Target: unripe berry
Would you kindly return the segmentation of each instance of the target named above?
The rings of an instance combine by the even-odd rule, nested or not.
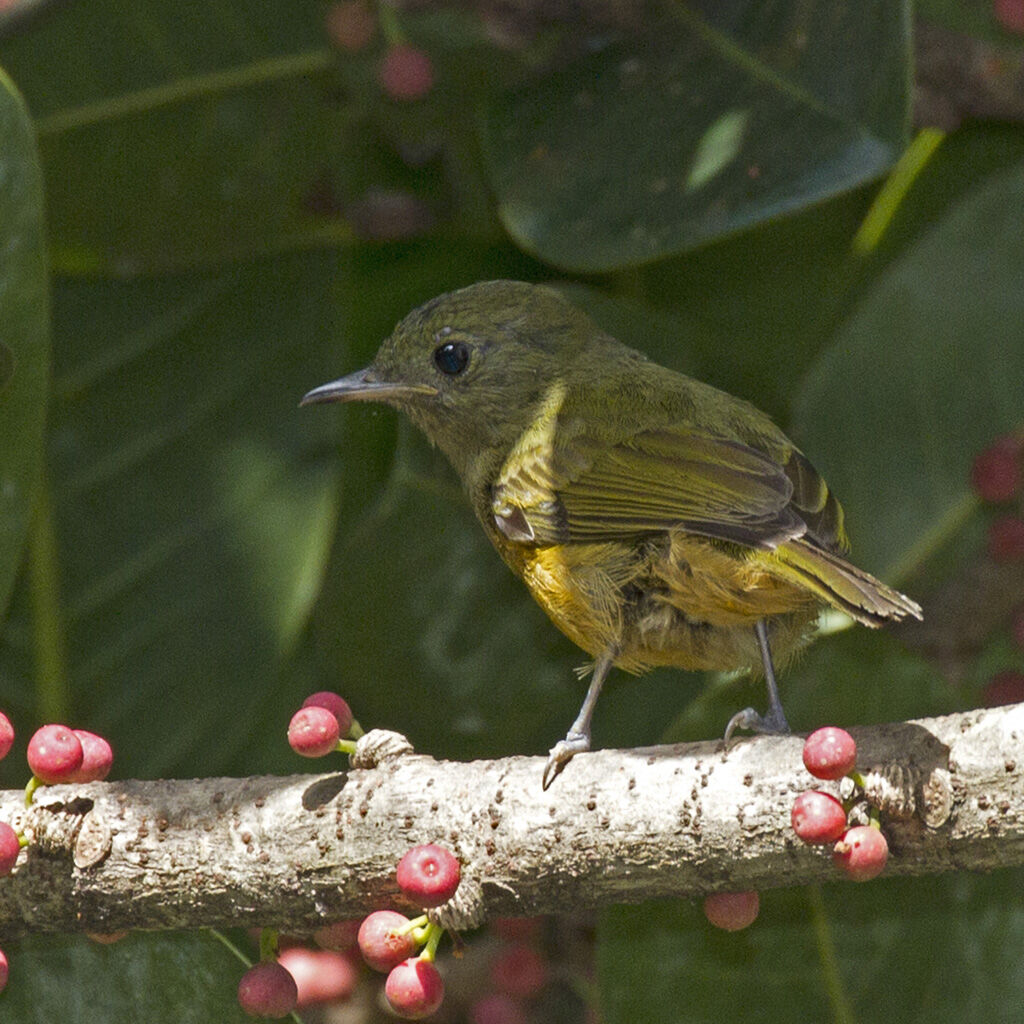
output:
[[[995,707],[1024,702],[1024,673],[1011,670],[1004,670],[994,675],[982,690],[981,699],[984,707]]]
[[[490,969],[490,978],[494,987],[512,996],[525,999],[531,998],[539,993],[548,980],[549,972],[547,963],[533,948],[521,943],[506,946],[495,956]]]
[[[317,706],[302,707],[293,716],[288,727],[288,741],[293,750],[300,755],[312,758],[324,756],[336,749],[340,736],[339,723],[334,714],[325,708]]]
[[[805,791],[796,798],[791,813],[792,826],[798,837],[806,843],[815,844],[833,843],[839,839],[846,830],[847,814],[841,803],[832,795],[818,791]]]
[[[808,735],[803,748],[803,762],[808,771],[818,779],[837,780],[853,770],[856,760],[856,745],[851,735],[840,727],[825,726]]]
[[[431,58],[423,51],[410,45],[396,45],[387,52],[379,68],[378,79],[383,90],[390,98],[398,100],[417,100],[429,93],[433,85],[434,73]]]
[[[111,769],[113,760],[113,751],[108,741],[104,738],[89,731],[76,729],[74,733],[81,743],[83,751],[83,759],[81,764],[70,780],[74,782],[86,782],[101,781],[106,778]]]
[[[393,968],[388,975],[385,985],[385,996],[390,1006],[397,1015],[406,1019],[419,1019],[429,1016],[439,1008],[444,996],[444,985],[439,973],[432,962],[417,958],[407,960]]]
[[[759,894],[755,891],[746,891],[733,893],[714,893],[705,898],[703,908],[708,921],[714,926],[727,931],[737,931],[747,927],[757,918],[759,911]]]
[[[340,953],[324,950],[316,950],[301,946],[295,946],[280,952],[278,961],[292,976],[295,982],[297,995],[296,1008],[300,1009],[312,1005],[346,999],[352,994],[358,982],[359,974],[352,962]]]
[[[0,876],[5,876],[11,873],[19,856],[20,846],[18,835],[8,823],[0,821]]]
[[[1024,560],[1024,519],[1011,515],[997,517],[989,526],[988,539],[988,551],[992,560],[998,563],[1006,563]]]
[[[297,1001],[297,987],[292,975],[277,962],[264,961],[255,965],[244,974],[238,985],[238,1001],[242,1009],[251,1016],[279,1019],[285,1017],[295,1009]]]
[[[397,867],[396,880],[403,893],[420,907],[429,908],[440,906],[452,897],[459,885],[461,869],[458,861],[450,851],[435,844],[427,844],[412,848],[402,858]]]
[[[870,825],[851,827],[833,848],[833,863],[853,881],[866,881],[874,878],[882,872],[886,864],[888,856],[888,844],[881,830]]]
[[[998,439],[975,458],[972,465],[970,476],[972,487],[984,502],[997,503],[1011,500],[1021,488],[1021,446],[1015,437],[1009,436]]]
[[[415,955],[417,947],[411,931],[407,930],[409,919],[395,911],[383,910],[373,912],[365,918],[359,928],[357,940],[359,949],[366,963],[376,971],[387,972],[403,961]]]
[[[339,729],[339,735],[343,736],[348,734],[353,721],[353,715],[349,704],[339,695],[330,691],[321,691],[312,694],[303,701],[302,707],[319,707],[330,711],[338,721]]]
[[[70,781],[81,766],[84,754],[81,742],[70,728],[59,724],[51,724],[39,728],[29,741],[27,752],[28,764],[35,777],[45,784],[54,784]]]
[[[0,711],[0,760],[7,756],[13,744],[15,736],[13,727],[7,716]]]

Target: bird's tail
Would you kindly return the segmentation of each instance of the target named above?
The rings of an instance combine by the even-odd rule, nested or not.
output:
[[[782,544],[772,553],[772,571],[777,575],[813,592],[829,604],[843,611],[862,624],[876,628],[890,621],[903,619],[907,614],[921,620],[923,611],[916,602],[851,564],[839,555],[800,537]]]

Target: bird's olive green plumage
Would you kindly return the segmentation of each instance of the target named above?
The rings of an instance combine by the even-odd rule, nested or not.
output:
[[[830,604],[870,627],[920,611],[917,604],[846,562],[842,508],[808,460],[765,415],[749,404],[651,361],[602,332],[590,319],[551,289],[517,282],[495,281],[471,286],[428,302],[400,322],[367,369],[312,391],[303,401],[378,400],[401,409],[450,459],[491,542],[560,629],[594,657],[636,672],[658,665],[719,669],[757,666],[762,658],[753,626],[765,621],[773,649],[784,657],[803,644],[820,605]]]

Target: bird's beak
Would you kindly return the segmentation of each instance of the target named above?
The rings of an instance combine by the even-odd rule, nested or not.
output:
[[[405,383],[382,380],[374,369],[369,367],[318,387],[308,392],[301,400],[300,405],[319,403],[354,401],[378,401],[401,400],[417,395],[431,396],[438,393],[437,389],[427,384]]]

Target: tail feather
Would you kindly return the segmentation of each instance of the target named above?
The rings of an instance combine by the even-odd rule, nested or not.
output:
[[[781,544],[773,553],[773,570],[777,575],[811,591],[833,606],[845,612],[860,623],[877,628],[889,621],[898,621],[909,615],[921,620],[923,611],[916,602],[851,564],[839,555],[804,539],[798,539]]]

